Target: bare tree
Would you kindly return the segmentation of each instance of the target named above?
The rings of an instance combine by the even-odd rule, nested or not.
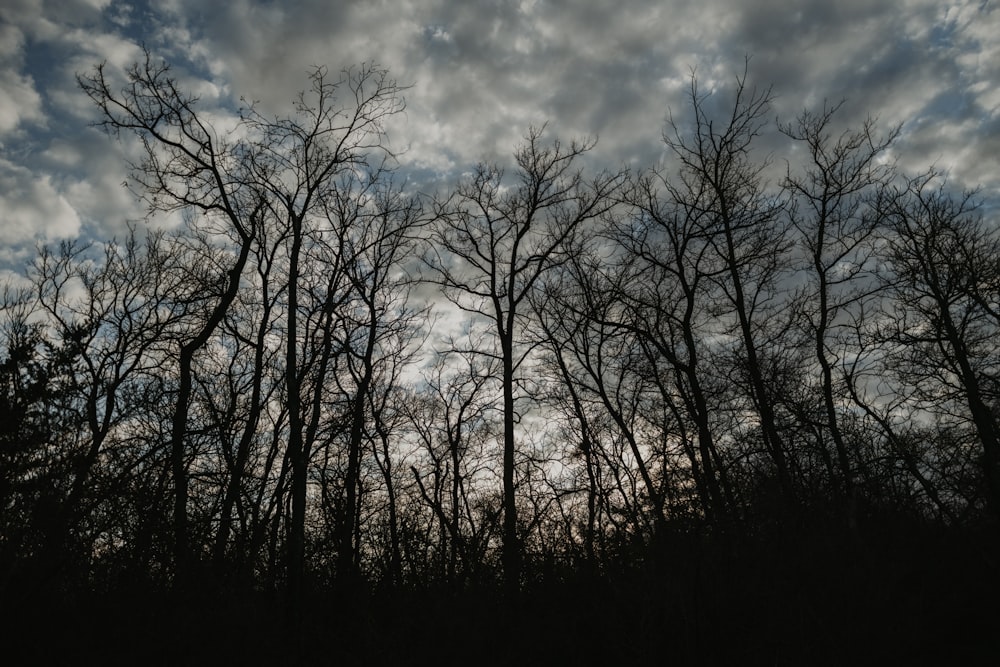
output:
[[[566,263],[560,284],[550,279],[533,299],[543,340],[569,394],[574,415],[584,430],[582,444],[590,466],[594,465],[593,455],[605,455],[592,437],[595,431],[589,425],[585,405],[593,402],[614,425],[616,436],[625,444],[624,458],[612,467],[635,472],[648,502],[629,492],[621,494],[630,508],[632,523],[650,533],[650,522],[658,531],[666,525],[665,505],[667,489],[655,479],[655,471],[663,461],[660,452],[649,451],[649,434],[670,428],[650,412],[651,395],[656,392],[642,340],[629,316],[625,285],[638,276],[629,271],[627,277],[603,266],[603,258],[580,255]],[[649,284],[649,274],[642,276],[642,284]]]
[[[404,194],[399,186],[388,181],[387,174],[378,171],[361,180],[350,177],[324,202],[326,219],[332,223],[348,291],[335,339],[344,356],[344,372],[332,378],[340,393],[346,397],[347,467],[344,482],[344,506],[337,537],[339,572],[345,579],[357,575],[357,546],[361,462],[367,441],[382,443],[373,453],[388,494],[394,577],[401,576],[396,530],[391,449],[388,442],[391,426],[389,399],[398,386],[399,376],[412,357],[428,308],[414,308],[408,298],[413,282],[407,271],[413,255],[418,254],[420,239],[418,234],[426,219],[419,199]]]
[[[578,249],[579,237],[586,223],[599,217],[613,205],[612,195],[623,180],[620,174],[603,174],[587,182],[575,164],[595,143],[545,144],[541,129],[532,129],[514,155],[517,167],[513,184],[507,182],[503,168],[481,164],[470,179],[460,185],[455,194],[439,204],[439,224],[431,236],[432,250],[427,262],[448,297],[460,309],[489,321],[497,348],[483,352],[500,359],[503,413],[504,575],[508,592],[515,593],[520,586],[521,552],[517,513],[516,476],[518,372],[527,357],[519,331],[527,312],[526,299],[543,273],[567,261]]]
[[[259,141],[251,160],[251,182],[265,194],[267,217],[288,234],[285,369],[289,420],[288,455],[291,465],[292,516],[289,537],[289,585],[292,599],[297,601],[301,593],[304,562],[307,477],[312,443],[305,438],[299,360],[300,275],[303,258],[327,224],[339,222],[327,218],[325,208],[336,195],[340,177],[349,170],[369,171],[371,152],[385,153],[384,122],[404,108],[400,88],[384,69],[365,64],[357,69],[345,70],[339,79],[331,81],[325,68],[318,68],[311,74],[312,84],[310,91],[299,96],[292,116],[271,120],[251,109],[246,123],[258,133]],[[349,101],[345,104],[338,100],[343,93]]]
[[[629,202],[634,209],[631,214],[617,221],[613,239],[623,253],[623,262],[631,278],[621,283],[620,297],[628,306],[629,316],[624,322],[642,339],[664,401],[677,415],[678,435],[688,448],[687,454],[706,517],[724,516],[732,507],[734,500],[725,476],[725,469],[713,431],[713,413],[718,412],[717,397],[712,389],[713,382],[707,369],[711,351],[706,343],[714,334],[713,283],[727,273],[726,263],[719,261],[711,232],[705,231],[712,223],[713,210],[702,206],[701,199],[684,175],[677,182],[661,173],[652,171],[636,179],[629,190]]]
[[[167,65],[158,63],[147,50],[143,61],[126,69],[126,85],[115,91],[102,63],[91,74],[78,76],[78,83],[103,113],[101,124],[110,135],[119,136],[122,131],[137,134],[145,149],[143,160],[132,165],[131,177],[153,212],[192,209],[222,223],[221,234],[235,240],[234,254],[219,269],[216,283],[221,285],[204,320],[191,325],[189,333],[178,340],[179,383],[172,424],[171,453],[175,497],[174,512],[175,565],[179,581],[185,576],[190,558],[187,513],[188,489],[185,442],[193,380],[192,368],[195,356],[207,343],[235,299],[263,204],[260,194],[253,189],[245,161],[246,145],[241,141],[231,141],[221,136],[194,111],[197,99],[180,90]]]
[[[779,278],[787,266],[790,243],[785,233],[781,193],[768,188],[764,175],[769,161],[756,157],[754,143],[765,126],[772,96],[771,89],[756,89],[748,83],[748,67],[736,78],[734,96],[727,117],[713,119],[706,95],[699,90],[696,78],[692,75],[689,97],[691,119],[683,128],[671,115],[663,140],[680,167],[674,198],[681,208],[697,214],[698,233],[707,240],[708,249],[721,269],[708,272],[717,292],[710,297],[719,305],[726,304],[716,315],[730,317],[739,349],[734,350],[738,362],[734,367],[739,384],[745,379],[751,408],[759,418],[759,435],[773,467],[782,496],[794,496],[790,454],[781,434],[776,398],[768,380],[768,367],[780,356],[777,350],[783,326],[779,316],[782,299]]]
[[[897,377],[914,388],[918,407],[949,421],[960,420],[972,426],[982,452],[981,465],[988,501],[994,513],[1000,514],[1000,380],[996,342],[1000,327],[1000,311],[997,307],[1000,279],[996,259],[1000,252],[1000,235],[982,218],[972,191],[953,195],[939,175],[932,171],[914,178],[888,195],[882,203],[887,226],[887,257],[891,271],[886,278],[893,297],[894,315],[891,325],[883,329]]]
[[[133,166],[132,177],[153,210],[193,209],[200,212],[218,240],[229,239],[233,248],[227,265],[219,265],[218,283],[222,285],[203,319],[179,340],[179,386],[171,438],[175,494],[174,530],[177,570],[182,575],[190,556],[187,517],[188,484],[186,471],[185,442],[193,381],[192,367],[196,354],[205,347],[234,304],[256,236],[266,224],[277,230],[286,243],[285,385],[288,404],[288,458],[291,468],[292,511],[288,561],[290,600],[298,601],[303,567],[307,467],[311,443],[305,442],[299,364],[300,264],[323,217],[323,203],[336,191],[338,178],[347,170],[366,170],[371,151],[385,153],[384,121],[404,108],[399,88],[384,69],[368,65],[345,71],[333,81],[323,67],[312,71],[310,91],[299,96],[291,116],[268,118],[252,107],[245,112],[239,133],[221,136],[195,109],[197,99],[181,91],[166,64],[157,64],[147,51],[144,61],[127,69],[125,86],[116,92],[102,64],[90,75],[78,77],[81,86],[104,114],[103,126],[111,133],[134,132],[145,146],[145,159]]]
[[[483,567],[489,540],[496,527],[492,516],[483,516],[478,512],[476,497],[485,480],[495,479],[488,457],[488,443],[496,437],[498,430],[495,418],[496,409],[490,398],[490,391],[497,380],[499,360],[484,355],[453,353],[438,354],[430,368],[423,372],[424,388],[411,395],[407,416],[426,464],[410,466],[421,498],[432,511],[439,524],[438,556],[445,581],[459,589]],[[474,338],[468,348],[473,349],[480,347]]]
[[[43,247],[27,276],[28,283],[18,299],[4,304],[9,319],[7,378],[12,384],[7,399],[18,405],[39,391],[48,404],[40,415],[31,416],[29,403],[23,405],[28,414],[8,415],[17,431],[31,425],[47,433],[49,451],[35,473],[26,476],[47,480],[45,519],[36,527],[44,543],[38,553],[47,555],[49,572],[36,575],[53,577],[72,556],[90,560],[101,530],[129,532],[120,524],[96,522],[96,516],[116,514],[106,509],[116,501],[105,493],[95,493],[95,477],[112,488],[123,482],[120,476],[148,451],[130,444],[142,437],[142,428],[132,420],[137,412],[156,409],[145,389],[165,366],[164,339],[176,322],[169,305],[171,263],[175,261],[162,234],[150,234],[143,243],[131,232],[123,243],[110,242],[99,248],[66,241],[56,250]],[[109,458],[123,464],[109,476],[100,463]],[[16,441],[7,444],[15,454],[23,444]]]
[[[873,273],[874,239],[880,219],[874,203],[895,173],[892,164],[882,161],[887,149],[899,135],[900,127],[891,128],[884,137],[876,136],[874,119],[867,119],[859,129],[845,131],[833,138],[830,132],[839,104],[816,113],[805,111],[791,124],[781,128],[782,132],[808,149],[808,159],[804,165],[788,166],[785,183],[796,204],[790,211],[793,226],[808,257],[809,283],[802,297],[806,302],[800,311],[802,320],[812,341],[813,356],[819,365],[821,397],[825,418],[820,426],[828,432],[834,448],[841,491],[850,496],[854,490],[858,454],[851,452],[840,426],[839,405],[843,397],[834,369],[845,351],[836,342],[836,331],[844,322],[844,312],[870,296],[875,283]]]

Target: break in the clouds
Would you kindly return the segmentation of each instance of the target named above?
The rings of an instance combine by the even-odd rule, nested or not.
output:
[[[407,90],[407,113],[396,120],[390,137],[411,173],[447,178],[479,160],[503,159],[529,126],[548,122],[552,132],[564,137],[596,135],[601,138],[595,157],[611,166],[652,164],[661,156],[660,136],[668,107],[682,118],[689,74],[695,69],[702,91],[719,91],[720,101],[749,54],[752,81],[775,88],[775,115],[789,120],[803,108],[846,99],[844,122],[874,115],[887,125],[905,123],[897,154],[902,165],[916,170],[935,163],[963,185],[981,185],[990,196],[1000,193],[1000,13],[992,0],[839,0],[667,0],[511,1],[417,0],[354,2],[257,0],[134,2],[110,0],[7,0],[0,11],[0,235],[8,245],[85,233],[111,235],[142,211],[122,186],[128,145],[112,142],[87,125],[95,112],[76,87],[74,74],[103,61],[118,69],[137,59],[142,43],[175,66],[183,81],[221,121],[245,97],[275,111],[286,108],[314,65],[336,70],[365,61],[384,64]]]

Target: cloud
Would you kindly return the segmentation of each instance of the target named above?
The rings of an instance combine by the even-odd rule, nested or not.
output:
[[[42,99],[36,88],[32,77],[20,72],[23,62],[25,39],[23,33],[13,25],[0,24],[0,141],[26,123],[30,122],[42,124],[45,120],[42,111]]]
[[[130,194],[118,187],[124,175],[123,155],[135,147],[117,146],[83,127],[96,116],[91,102],[77,89],[73,75],[105,59],[115,72],[140,57],[140,42],[171,63],[182,85],[200,95],[206,115],[225,126],[242,94],[268,113],[286,113],[312,67],[323,64],[333,71],[365,61],[382,63],[407,90],[408,111],[389,126],[395,149],[409,148],[402,160],[411,176],[444,184],[479,160],[505,161],[529,126],[549,122],[549,135],[601,137],[591,160],[609,166],[654,164],[664,153],[660,136],[668,108],[684,123],[688,75],[695,69],[702,92],[716,91],[708,103],[723,112],[745,55],[751,55],[751,83],[774,86],[774,115],[788,122],[804,108],[847,99],[838,121],[849,125],[875,114],[886,127],[904,121],[904,135],[895,152],[906,169],[917,170],[933,162],[949,168],[957,182],[1000,194],[1000,12],[994,3],[977,0],[900,0],[892,3],[863,0],[657,0],[568,2],[564,0],[412,0],[363,2],[233,0],[224,4],[194,0],[147,1],[65,0],[42,3],[9,0],[0,32],[0,133],[7,177],[16,166],[42,176],[35,187],[53,189],[71,205],[86,228],[114,228],[112,221],[134,218],[137,208]],[[3,190],[5,201],[19,198],[15,192]]]
[[[16,245],[39,239],[47,241],[75,237],[80,232],[81,222],[75,210],[53,184],[49,174],[37,174],[28,169],[5,160],[0,160],[0,229],[0,234],[6,243]]]

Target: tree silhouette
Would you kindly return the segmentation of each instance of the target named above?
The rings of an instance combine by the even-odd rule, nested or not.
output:
[[[807,147],[809,159],[800,172],[788,167],[785,185],[795,199],[796,206],[791,211],[792,223],[809,258],[810,285],[804,297],[807,301],[801,309],[803,323],[813,343],[814,356],[819,366],[824,417],[820,427],[829,433],[835,454],[842,492],[851,495],[854,491],[857,454],[852,453],[842,431],[835,367],[842,350],[837,350],[835,333],[844,321],[843,313],[868,296],[874,285],[871,262],[880,217],[876,208],[876,200],[894,175],[893,165],[879,162],[900,131],[900,127],[892,128],[884,138],[875,136],[875,121],[869,118],[858,130],[848,130],[833,139],[830,128],[840,104],[817,113],[803,112],[794,123],[781,129],[784,134]]]
[[[542,130],[532,129],[514,155],[517,167],[514,185],[506,185],[502,168],[480,164],[471,178],[459,186],[455,194],[437,206],[440,223],[431,236],[432,252],[427,261],[447,296],[460,309],[489,321],[498,350],[484,352],[495,356],[500,360],[503,413],[504,575],[508,591],[515,592],[520,585],[521,550],[517,516],[516,479],[517,373],[528,353],[518,345],[524,337],[519,334],[531,290],[545,272],[574,256],[584,224],[599,217],[613,204],[610,197],[621,182],[621,175],[600,175],[591,182],[586,182],[574,163],[593,147],[594,143],[544,144]]]
[[[111,135],[138,143],[128,183],[154,212],[179,213],[169,232],[135,228],[122,240],[42,246],[28,270],[5,281],[0,307],[0,610],[15,662],[66,662],[51,632],[57,626],[78,659],[95,645],[129,656],[156,643],[167,662],[398,662],[427,647],[440,662],[522,658],[553,662],[668,658],[680,663],[791,662],[806,664],[939,657],[966,662],[995,653],[998,469],[998,234],[989,193],[959,191],[934,170],[908,176],[892,161],[891,148],[905,136],[868,118],[841,131],[842,104],[804,110],[789,123],[770,122],[772,90],[753,86],[747,69],[709,95],[692,75],[686,106],[666,119],[661,163],[586,176],[583,167],[597,158],[595,141],[561,142],[534,128],[514,150],[510,167],[480,163],[455,182],[416,182],[386,138],[387,122],[403,110],[402,89],[378,66],[311,71],[307,90],[273,117],[253,103],[229,124],[184,90],[174,72],[147,53],[123,73],[103,65],[79,79]],[[915,633],[938,643],[908,649]]]
[[[904,313],[886,330],[899,376],[915,388],[918,406],[949,421],[956,419],[971,424],[982,452],[981,467],[992,512],[997,512],[1000,447],[997,413],[996,338],[1000,317],[995,301],[998,274],[995,259],[1000,248],[996,230],[985,225],[971,193],[954,196],[936,182],[936,173],[930,172],[893,191],[882,204],[888,229],[887,259],[891,269],[889,283],[898,312]]]

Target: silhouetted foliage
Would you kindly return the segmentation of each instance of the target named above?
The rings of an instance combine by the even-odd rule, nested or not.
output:
[[[338,79],[320,67],[287,115],[271,118],[251,105],[234,132],[217,130],[164,65],[146,54],[122,79],[104,65],[79,79],[112,135],[134,135],[142,149],[130,183],[155,211],[183,211],[183,223],[170,232],[132,231],[123,241],[41,248],[30,269],[6,285],[0,310],[0,618],[18,663],[78,661],[190,663],[398,663],[423,657],[447,664],[675,662],[705,664],[976,663],[1000,648],[995,632],[1000,495],[1000,233],[991,208],[938,173],[902,174],[888,157],[901,129],[882,131],[874,119],[841,129],[842,104],[804,111],[790,123],[771,123],[771,89],[753,87],[745,68],[730,88],[706,96],[693,75],[686,108],[668,115],[662,165],[588,176],[584,166],[597,141],[565,141],[531,128],[507,165],[483,163],[432,196],[412,193],[384,136],[386,118],[403,110],[402,88],[375,65],[346,70]]]

